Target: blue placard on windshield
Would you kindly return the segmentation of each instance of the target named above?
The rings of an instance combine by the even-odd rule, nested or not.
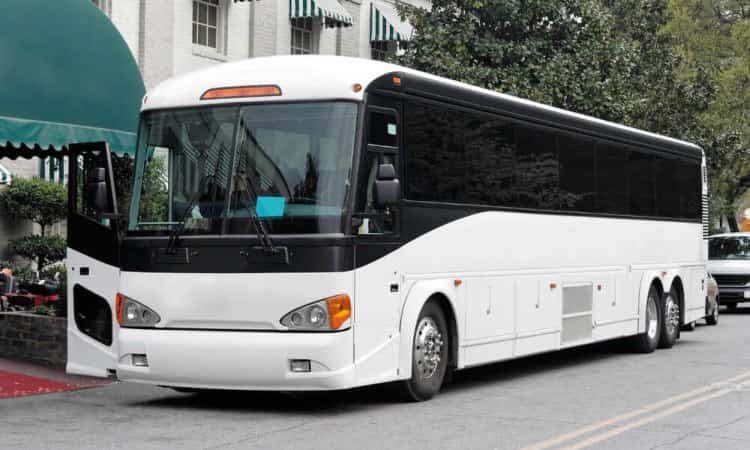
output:
[[[286,197],[266,196],[257,196],[256,211],[257,216],[261,218],[270,217],[280,217],[284,215]]]

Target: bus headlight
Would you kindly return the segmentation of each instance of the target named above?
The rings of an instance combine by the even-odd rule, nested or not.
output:
[[[156,312],[142,304],[118,292],[116,299],[116,318],[121,327],[153,327],[161,320],[159,316]]]
[[[350,325],[351,309],[351,302],[349,296],[344,294],[331,297],[300,307],[288,313],[281,318],[281,324],[291,330],[310,331],[330,331],[347,329]]]

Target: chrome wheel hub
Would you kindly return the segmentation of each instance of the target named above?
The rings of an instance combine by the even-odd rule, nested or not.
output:
[[[441,359],[441,354],[444,343],[439,328],[431,317],[424,317],[417,326],[414,345],[414,360],[419,376],[423,379],[428,379],[432,377],[438,369]]]
[[[649,339],[655,339],[657,334],[658,324],[658,315],[655,298],[649,296],[647,307],[647,318],[648,316],[647,332]]]
[[[680,316],[679,305],[674,300],[670,294],[667,298],[665,308],[665,324],[667,328],[667,332],[670,334],[674,333],[679,326]]]

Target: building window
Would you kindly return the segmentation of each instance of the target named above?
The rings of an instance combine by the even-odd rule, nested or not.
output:
[[[92,3],[101,10],[108,16],[110,16],[111,12],[111,0],[92,0]]]
[[[371,44],[371,60],[385,61],[391,52],[389,41],[372,41]]]
[[[291,40],[291,54],[295,55],[302,54],[312,54],[318,52],[314,41],[313,18],[297,18],[291,20],[292,31]]]
[[[198,45],[205,46],[219,51],[219,44],[220,0],[194,0],[192,14],[192,43]]]

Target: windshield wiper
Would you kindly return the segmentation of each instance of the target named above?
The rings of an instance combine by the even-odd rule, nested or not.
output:
[[[257,202],[258,196],[251,179],[246,176],[245,179],[248,186],[252,191],[252,195],[249,190],[245,190],[252,205],[247,205],[246,208],[251,217],[251,221],[255,229],[261,245],[267,254],[275,254],[279,252],[279,250],[274,244],[268,232],[265,227],[264,223],[260,218],[254,208],[257,207]]]
[[[180,237],[184,230],[185,229],[187,216],[191,213],[196,201],[197,201],[202,194],[206,183],[215,178],[215,174],[209,174],[203,176],[200,181],[198,187],[189,200],[188,205],[175,226],[170,233],[169,239],[165,253],[168,254],[174,254]]]

